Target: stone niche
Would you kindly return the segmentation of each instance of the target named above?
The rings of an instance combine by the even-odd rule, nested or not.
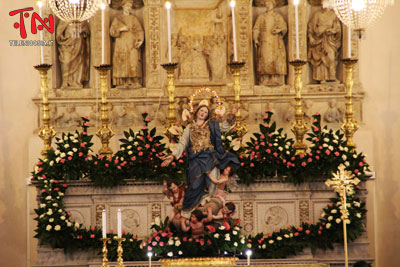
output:
[[[329,198],[336,196],[332,190],[326,187],[323,181],[318,181],[298,186],[280,182],[274,178],[247,186],[241,185],[228,195],[228,200],[234,202],[237,208],[236,218],[240,218],[243,229],[243,235],[255,234],[261,232],[265,234],[272,232],[278,228],[284,228],[291,224],[297,226],[304,221],[317,222],[324,207],[330,202]],[[122,229],[137,234],[139,238],[146,238],[151,232],[150,227],[157,217],[163,219],[170,214],[170,204],[166,196],[162,192],[162,186],[156,183],[145,182],[139,183],[130,181],[125,185],[110,189],[100,189],[82,181],[70,182],[64,200],[67,210],[71,212],[73,219],[83,224],[87,228],[94,225],[101,227],[101,213],[103,209],[107,209],[107,229],[117,229],[117,209],[120,208],[122,212]],[[61,250],[53,250],[47,247],[38,247],[38,261],[36,266],[66,266],[91,266],[100,261],[100,256],[92,252],[65,255]],[[318,250],[313,254],[308,248],[298,256],[280,260],[263,260],[264,265],[272,262],[279,263],[328,263],[332,266],[342,266],[344,257],[343,247],[337,243],[333,250],[322,251]],[[371,260],[368,251],[368,240],[366,232],[354,242],[349,243],[349,251],[350,259],[360,259]],[[366,199],[366,189],[362,186],[360,193],[361,199]],[[127,263],[127,266],[141,266],[140,263]]]
[[[113,68],[109,73],[109,113],[111,126],[117,134],[128,128],[140,127],[141,121],[140,113],[147,110],[155,126],[165,127],[168,106],[166,71],[160,65],[168,61],[166,9],[162,0],[145,0],[123,1],[113,0],[105,12],[105,63],[113,63]],[[240,82],[241,86],[242,116],[251,133],[261,121],[265,110],[270,109],[275,113],[274,119],[284,128],[289,128],[294,116],[293,67],[288,63],[296,57],[294,10],[293,1],[275,0],[237,0],[235,11],[236,36],[238,60],[247,63],[241,70]],[[234,102],[233,79],[229,64],[233,59],[232,15],[228,0],[173,0],[171,10],[172,60],[179,63],[175,76],[176,117],[180,118],[183,107],[187,106],[188,97],[201,87],[208,87],[217,92],[227,106],[232,106]],[[81,52],[63,51],[63,42],[69,38],[69,29],[58,20],[55,34],[45,33],[45,39],[54,39],[54,46],[45,47],[45,61],[54,64],[49,73],[51,122],[58,132],[75,130],[81,116],[90,116],[93,133],[99,126],[99,104],[101,100],[99,89],[99,74],[93,67],[101,64],[102,50],[101,12],[98,12],[81,30],[79,37],[73,40]],[[347,29],[333,18],[330,10],[326,15],[320,5],[302,0],[299,5],[299,58],[309,61],[303,68],[303,107],[307,121],[315,111],[321,114],[324,122],[338,128],[344,118],[345,94],[343,66],[340,59],[346,56],[349,46]],[[321,60],[321,55],[312,52],[319,49],[310,41],[317,31],[323,35],[328,27],[330,34],[335,36],[335,47],[325,46],[332,60],[327,63],[328,57]],[[354,69],[354,113],[357,121],[362,122],[363,89],[359,81],[357,64]],[[352,37],[351,48],[352,57],[358,58],[358,42]],[[40,95],[32,100],[38,107],[38,128],[41,123]],[[325,74],[330,71],[335,74],[320,80],[314,80],[316,72]],[[268,21],[276,23],[277,35],[270,32]],[[69,70],[65,61],[65,55],[73,63]],[[269,54],[274,60],[268,62]],[[283,84],[272,84],[280,80]],[[323,65],[314,67],[318,62]],[[125,51],[128,46],[131,52]],[[320,29],[314,25],[322,25]]]

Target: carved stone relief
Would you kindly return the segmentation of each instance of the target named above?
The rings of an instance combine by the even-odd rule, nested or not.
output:
[[[140,227],[141,223],[140,217],[137,211],[130,209],[126,209],[122,212],[122,216],[123,220],[122,219],[123,228],[132,233],[138,232],[138,228]]]
[[[246,201],[244,202],[243,203],[243,229],[246,234],[250,234],[253,233],[254,229],[254,214],[253,205],[254,205],[252,201]]]
[[[298,223],[305,222],[309,221],[310,217],[310,213],[309,200],[299,200],[299,212],[300,222]]]
[[[95,218],[95,225],[99,227],[103,226],[102,225],[102,212],[105,208],[106,210],[106,205],[104,204],[97,204],[95,208],[95,213],[96,211]]]
[[[273,227],[274,228],[279,228],[288,224],[288,215],[286,211],[286,210],[279,206],[274,206],[272,207],[271,207],[265,212],[264,219],[266,226],[269,228]]]
[[[343,122],[344,116],[344,108],[343,110],[340,106],[339,108],[337,101],[334,99],[330,99],[328,102],[328,106],[327,110],[323,113],[323,118],[325,122],[330,123],[336,123]]]
[[[160,218],[161,220],[161,204],[159,203],[153,203],[151,206],[151,222],[154,222],[156,218]]]

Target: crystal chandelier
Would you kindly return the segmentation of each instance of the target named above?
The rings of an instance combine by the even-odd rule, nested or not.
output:
[[[372,23],[382,15],[387,5],[391,4],[392,6],[394,0],[326,0],[323,4],[324,8],[332,8],[335,12],[340,21],[349,27],[357,31],[363,31],[366,27]]]
[[[99,8],[103,0],[48,0],[51,9],[57,17],[64,21],[72,23],[79,23],[89,19],[94,15]]]

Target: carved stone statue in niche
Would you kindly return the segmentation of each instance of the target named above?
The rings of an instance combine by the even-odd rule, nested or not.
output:
[[[144,31],[137,17],[131,13],[132,9],[133,0],[124,0],[122,6],[123,10],[122,14],[115,16],[111,24],[110,30],[110,34],[115,40],[113,56],[113,85],[117,87],[128,88],[126,87],[137,88],[141,87],[142,75],[142,70],[141,47],[144,41]]]
[[[223,26],[222,22],[216,22],[214,25],[214,31],[213,35],[209,37],[208,47],[209,46],[208,60],[211,72],[211,76],[213,81],[220,81],[226,78],[226,36],[223,30]]]
[[[263,0],[266,7],[266,12],[260,15],[259,15],[253,28],[253,38],[256,51],[257,66],[256,71],[259,85],[283,85],[285,81],[285,77],[287,73],[286,58],[286,50],[283,38],[287,32],[287,24],[281,15],[273,10],[276,5],[275,0]]]
[[[341,26],[336,14],[332,10],[323,8],[315,13],[308,25],[308,57],[309,61],[313,67],[313,79],[321,83],[324,83],[328,81],[337,81],[336,72],[338,53],[339,48],[341,45]]]
[[[337,101],[333,99],[330,99],[328,103],[328,108],[325,112],[323,116],[324,121],[328,123],[343,122],[343,110],[340,109],[337,105]]]
[[[75,88],[82,88],[85,83],[89,81],[89,38],[90,34],[89,27],[87,22],[82,22],[79,29],[74,29],[70,22],[60,21],[57,27],[56,34],[56,41],[58,45],[59,58],[62,76],[62,81],[61,88],[66,88],[70,87]],[[79,33],[74,33],[74,30],[79,30]]]
[[[209,81],[209,72],[206,57],[206,52],[204,48],[204,40],[203,36],[199,35],[183,35],[181,29],[177,36],[177,40],[175,46],[177,51],[179,63],[179,70],[178,74],[179,80],[193,79]]]

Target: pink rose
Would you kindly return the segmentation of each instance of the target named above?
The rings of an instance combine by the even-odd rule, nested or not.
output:
[[[72,156],[70,156],[69,155],[68,160],[72,160]]]
[[[83,154],[84,153],[80,152],[78,154],[79,157],[83,156]]]
[[[97,165],[99,163],[96,161],[95,160],[94,165]]]
[[[142,130],[146,130],[147,128],[147,126],[143,126],[142,129]]]
[[[335,156],[339,156],[340,154],[337,150],[334,154]]]
[[[250,167],[254,167],[254,163],[250,163]]]
[[[306,162],[302,162],[301,164],[303,167],[306,166]]]
[[[89,119],[88,116],[84,116],[85,119]]]
[[[87,135],[87,132],[83,131],[85,132],[82,132],[83,135]]]
[[[62,164],[63,163],[65,162],[65,161],[64,157],[63,159],[60,160]]]
[[[152,243],[153,246],[156,246],[157,244],[156,240],[155,242],[154,240]]]
[[[302,227],[298,227],[297,229],[299,232],[303,230],[303,228]]]
[[[298,236],[299,234],[300,233],[296,232],[295,231],[294,236]]]
[[[318,132],[319,129],[317,128],[312,129],[315,131],[313,132]]]
[[[264,134],[260,136],[261,139],[265,139],[265,135]]]
[[[136,159],[135,155],[134,157],[133,155],[131,158],[132,161],[135,161]]]
[[[305,232],[307,235],[310,234],[310,230],[306,230]]]
[[[363,166],[363,162],[359,162],[359,166],[362,167]]]
[[[328,155],[330,155],[331,151],[328,149],[324,152]]]
[[[139,152],[138,155],[141,156],[143,155],[143,152]]]
[[[270,149],[266,149],[266,151],[268,154],[272,152],[271,151]]]
[[[159,244],[161,246],[165,245],[163,244],[165,243],[161,241]]]
[[[92,234],[91,233],[90,238],[95,238],[95,236],[96,235]]]
[[[57,187],[53,189],[55,190],[53,191],[59,191],[59,188]]]
[[[109,167],[109,164],[107,163],[105,163],[105,167]]]
[[[80,145],[81,147],[85,147],[85,143],[81,143]]]

